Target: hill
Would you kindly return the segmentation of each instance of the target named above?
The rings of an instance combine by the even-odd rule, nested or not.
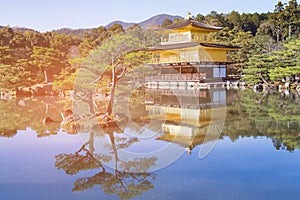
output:
[[[91,32],[92,28],[80,29],[75,29],[65,28],[61,28],[61,29],[50,31],[52,32],[60,34],[64,34],[74,36],[76,36],[80,38],[83,38],[84,34],[87,33]]]
[[[131,26],[137,23],[128,22],[118,21],[115,21],[111,22],[104,27],[109,28],[115,24],[119,24],[122,25],[123,28],[126,29]]]
[[[180,16],[176,16],[165,14],[159,14],[161,15],[157,15],[146,20],[138,24],[142,27],[145,28],[159,26],[163,23],[164,20],[168,18],[173,21],[173,20],[178,19],[184,19]]]
[[[141,26],[143,28],[153,27],[160,26],[163,22],[164,20],[168,18],[173,21],[175,19],[182,19],[182,17],[181,16],[177,16],[165,14],[161,14],[154,16],[150,18],[139,23],[126,22],[120,21],[114,21],[105,26],[108,28],[112,26],[114,24],[120,24],[122,25],[124,29],[126,29],[131,26],[135,24],[137,24]]]
[[[135,24],[137,24],[141,26],[143,28],[156,27],[161,25],[165,19],[169,18],[171,20],[178,19],[182,19],[182,17],[181,16],[177,16],[165,14],[160,14],[138,23],[128,22],[118,21],[114,21],[110,23],[105,26],[107,28],[111,27],[114,24],[120,24],[122,25],[124,29],[126,29],[131,26]],[[65,34],[80,37],[78,38],[82,38],[83,37],[85,33],[89,33],[92,29],[93,28],[81,29],[77,29],[64,28],[60,29],[51,31],[53,32],[61,34]]]

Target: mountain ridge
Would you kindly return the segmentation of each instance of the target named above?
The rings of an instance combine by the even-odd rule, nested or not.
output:
[[[124,29],[126,29],[136,24],[140,25],[143,28],[150,28],[157,27],[161,26],[165,19],[169,18],[171,20],[179,19],[183,19],[184,18],[178,15],[162,14],[158,14],[140,22],[135,23],[133,22],[126,22],[119,20],[113,21],[109,23],[106,25],[99,25],[98,27],[88,28],[71,28],[65,27],[57,29],[53,29],[52,31],[46,31],[46,32],[62,34],[77,36],[81,38],[83,38],[85,33],[90,33],[93,29],[103,26],[101,27],[106,27],[107,29],[113,25],[118,24],[122,25]],[[30,28],[22,27],[12,27],[12,28],[23,32],[24,31],[30,31],[41,32]],[[0,25],[0,28],[5,26]]]
[[[126,29],[131,26],[135,24],[137,24],[141,26],[143,28],[147,28],[151,27],[160,26],[163,22],[164,20],[168,18],[173,21],[173,20],[178,19],[183,19],[183,17],[176,15],[163,14],[159,14],[145,20],[138,23],[128,22],[124,22],[119,20],[110,22],[110,23],[105,26],[107,28],[111,27],[114,24],[120,24],[122,25],[124,29]]]
[[[130,22],[126,22],[119,20],[113,21],[108,24],[105,26],[107,29],[113,25],[114,24],[120,24],[122,25],[124,29],[126,29],[136,24],[140,25],[143,28],[157,27],[161,25],[165,19],[169,18],[170,20],[179,19],[183,19],[183,17],[176,15],[163,14],[159,14],[137,23]],[[78,37],[82,38],[86,32],[90,32],[93,28],[80,28],[76,29],[68,28],[63,28],[59,29],[51,31],[51,32],[60,33],[66,34],[74,36],[78,36]]]

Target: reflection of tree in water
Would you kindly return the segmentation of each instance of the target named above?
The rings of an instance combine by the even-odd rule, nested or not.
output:
[[[146,179],[150,178],[154,179],[154,175],[149,173],[132,173],[120,172],[118,171],[114,174],[104,171],[103,171],[91,177],[83,178],[78,179],[74,184],[73,191],[81,191],[93,188],[96,185],[100,185],[104,191],[108,194],[116,194],[122,199],[128,199],[142,195],[146,191],[150,190],[154,187],[151,182]]]
[[[73,175],[78,173],[79,171],[84,170],[99,168],[103,168],[102,164],[95,158],[94,157],[85,147],[83,147],[74,154],[60,154],[55,157],[56,158],[56,162],[55,164],[58,169],[62,169],[68,174]],[[86,154],[81,155],[82,150]]]
[[[75,181],[73,191],[82,191],[91,189],[98,185],[108,194],[116,194],[122,199],[127,199],[139,196],[143,194],[143,192],[150,190],[154,187],[150,180],[155,178],[155,175],[146,171],[154,165],[157,159],[153,157],[149,158],[136,158],[132,160],[121,160],[118,155],[118,150],[126,148],[132,145],[133,143],[138,142],[138,138],[132,138],[118,137],[115,128],[115,130],[107,128],[105,132],[109,137],[111,148],[111,152],[108,154],[98,154],[94,153],[95,148],[94,145],[95,139],[104,139],[96,137],[98,135],[94,133],[89,133],[89,140],[74,154],[60,154],[55,157],[56,159],[55,166],[59,169],[63,169],[68,174],[73,175],[82,170],[98,169],[102,170],[93,176],[81,178]],[[115,170],[112,172],[103,165],[113,160],[115,164]],[[88,145],[89,151],[87,148]]]
[[[38,97],[34,98],[19,98],[11,100],[5,101],[0,99],[0,136],[7,137],[12,137],[17,134],[17,130],[25,130],[29,128],[36,131],[38,137],[41,137],[58,134],[57,133],[59,126],[59,122],[61,119],[60,112],[63,108],[63,103],[56,103],[57,98],[51,97]],[[45,124],[43,120],[46,116],[50,116],[55,120],[57,120],[57,122]]]
[[[89,141],[83,144],[81,148],[73,154],[67,154],[63,153],[56,156],[55,155],[56,161],[55,165],[58,169],[62,169],[68,174],[73,175],[78,173],[79,171],[84,170],[95,169],[100,168],[104,171],[104,168],[101,163],[97,160],[101,157],[102,160],[107,161],[111,160],[111,157],[99,154],[94,156],[93,152],[94,134],[92,134],[91,132]],[[91,150],[89,151],[86,146],[89,145]]]
[[[17,105],[17,101],[11,102],[13,101],[5,101],[1,100],[0,103],[0,121],[1,119],[0,128],[0,136],[5,137],[12,137],[17,134],[17,130],[24,129],[26,129],[25,123],[21,123],[28,120],[23,118],[21,114],[22,107]]]
[[[278,150],[283,149],[288,151],[292,151],[297,148],[300,149],[300,135],[299,137],[300,129],[300,108],[299,95],[296,93],[287,94],[281,93],[264,93],[262,94],[247,90],[242,92],[240,98],[227,109],[227,118],[238,118],[238,121],[229,121],[225,123],[223,132],[233,140],[235,140],[239,137],[262,136],[266,136],[272,139],[274,147]]]

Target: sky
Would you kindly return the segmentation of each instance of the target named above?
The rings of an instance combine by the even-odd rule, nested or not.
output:
[[[116,20],[120,20],[126,22],[133,22],[138,23],[151,17],[158,14],[166,14],[177,15],[185,17],[189,11],[193,15],[200,13],[204,15],[208,14],[213,10],[219,13],[229,13],[233,10],[243,13],[252,13],[256,12],[260,13],[265,12],[272,11],[279,0],[251,0],[247,1],[241,0],[0,0],[0,25],[14,27],[24,27],[33,29],[42,32],[63,28],[90,28],[102,26]],[[283,0],[282,2],[288,2]]]

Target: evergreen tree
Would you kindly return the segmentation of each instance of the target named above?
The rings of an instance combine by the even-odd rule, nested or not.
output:
[[[57,51],[52,48],[42,47],[35,46],[33,49],[33,52],[31,56],[32,60],[31,62],[33,66],[37,67],[44,75],[44,82],[47,83],[53,80],[53,75],[59,73],[63,67],[63,65],[60,52]]]
[[[168,18],[166,18],[163,22],[161,26],[163,28],[164,28],[171,25],[173,22],[173,21]]]
[[[270,69],[269,74],[271,80],[274,81],[279,81],[286,77],[287,80],[293,80],[295,75],[299,75],[300,73],[300,41],[299,39],[288,43],[284,45],[285,49],[282,50],[277,52],[274,52],[275,57],[274,68]]]
[[[243,80],[249,83],[261,83],[268,84],[270,80],[269,73],[270,69],[272,69],[274,65],[275,57],[268,54],[256,54],[258,55],[254,55],[249,58],[249,62],[247,62],[246,66],[243,70],[243,74],[244,74]]]

